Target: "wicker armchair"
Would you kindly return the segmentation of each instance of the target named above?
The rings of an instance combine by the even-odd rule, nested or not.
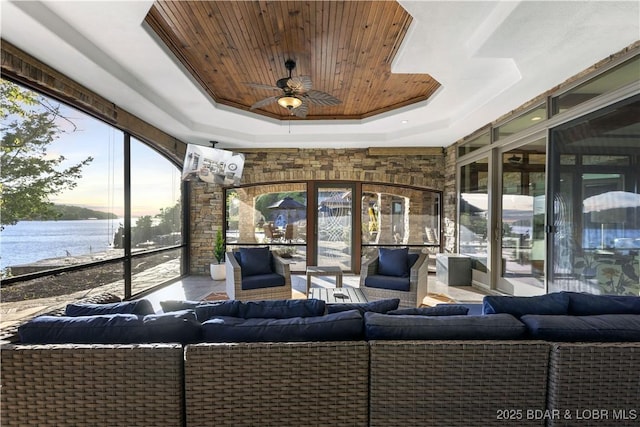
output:
[[[368,276],[378,275],[379,256],[376,256],[368,260],[363,261],[360,276],[360,289],[369,301],[391,298],[400,298],[399,308],[408,308],[420,306],[425,296],[427,296],[428,276],[428,254],[424,253],[420,253],[417,260],[410,269],[410,285],[408,291],[401,291],[393,289],[386,289],[370,287],[366,285],[366,280]]]
[[[226,293],[230,299],[241,300],[257,300],[280,299],[292,299],[292,290],[290,270],[290,266],[281,258],[272,253],[272,268],[274,273],[284,277],[284,285],[279,284],[274,286],[262,287],[254,289],[247,289],[243,288],[243,282],[242,269],[238,260],[233,252],[227,252],[226,257]]]

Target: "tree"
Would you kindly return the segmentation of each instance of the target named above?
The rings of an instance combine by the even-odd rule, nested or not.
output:
[[[157,233],[161,235],[164,234],[168,234],[181,231],[182,226],[181,219],[181,204],[177,202],[174,206],[160,209],[160,213],[155,215],[155,218],[159,219],[159,223],[157,229]]]
[[[150,215],[146,215],[138,218],[135,226],[132,230],[132,236],[131,241],[132,245],[133,245],[149,241],[153,238],[153,219]]]
[[[63,168],[64,156],[51,156],[48,152],[48,146],[64,132],[59,123],[66,121],[75,127],[72,122],[61,114],[59,105],[54,105],[41,95],[0,78],[0,129],[1,133],[0,148],[0,194],[1,226],[12,225],[23,219],[52,219],[59,216],[49,198],[77,185],[77,180],[82,177],[82,169],[94,159],[89,157],[77,164]]]

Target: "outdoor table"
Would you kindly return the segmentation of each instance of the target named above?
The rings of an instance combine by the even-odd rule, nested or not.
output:
[[[341,268],[336,266],[307,266],[306,273],[307,286],[306,291],[306,295],[309,296],[311,285],[311,281],[313,276],[335,276],[336,288],[342,288],[342,278],[343,276]]]

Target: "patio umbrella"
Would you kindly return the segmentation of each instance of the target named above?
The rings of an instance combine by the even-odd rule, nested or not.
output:
[[[267,207],[269,209],[276,209],[285,210],[287,215],[287,224],[289,221],[289,212],[292,210],[305,210],[306,206],[290,197],[287,196],[282,199]]]

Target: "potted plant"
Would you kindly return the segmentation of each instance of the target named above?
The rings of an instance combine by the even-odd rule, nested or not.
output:
[[[216,260],[216,263],[210,263],[210,272],[212,280],[225,280],[225,266],[224,262],[225,252],[225,244],[223,236],[221,230],[217,230],[216,239],[214,247],[214,256]]]

